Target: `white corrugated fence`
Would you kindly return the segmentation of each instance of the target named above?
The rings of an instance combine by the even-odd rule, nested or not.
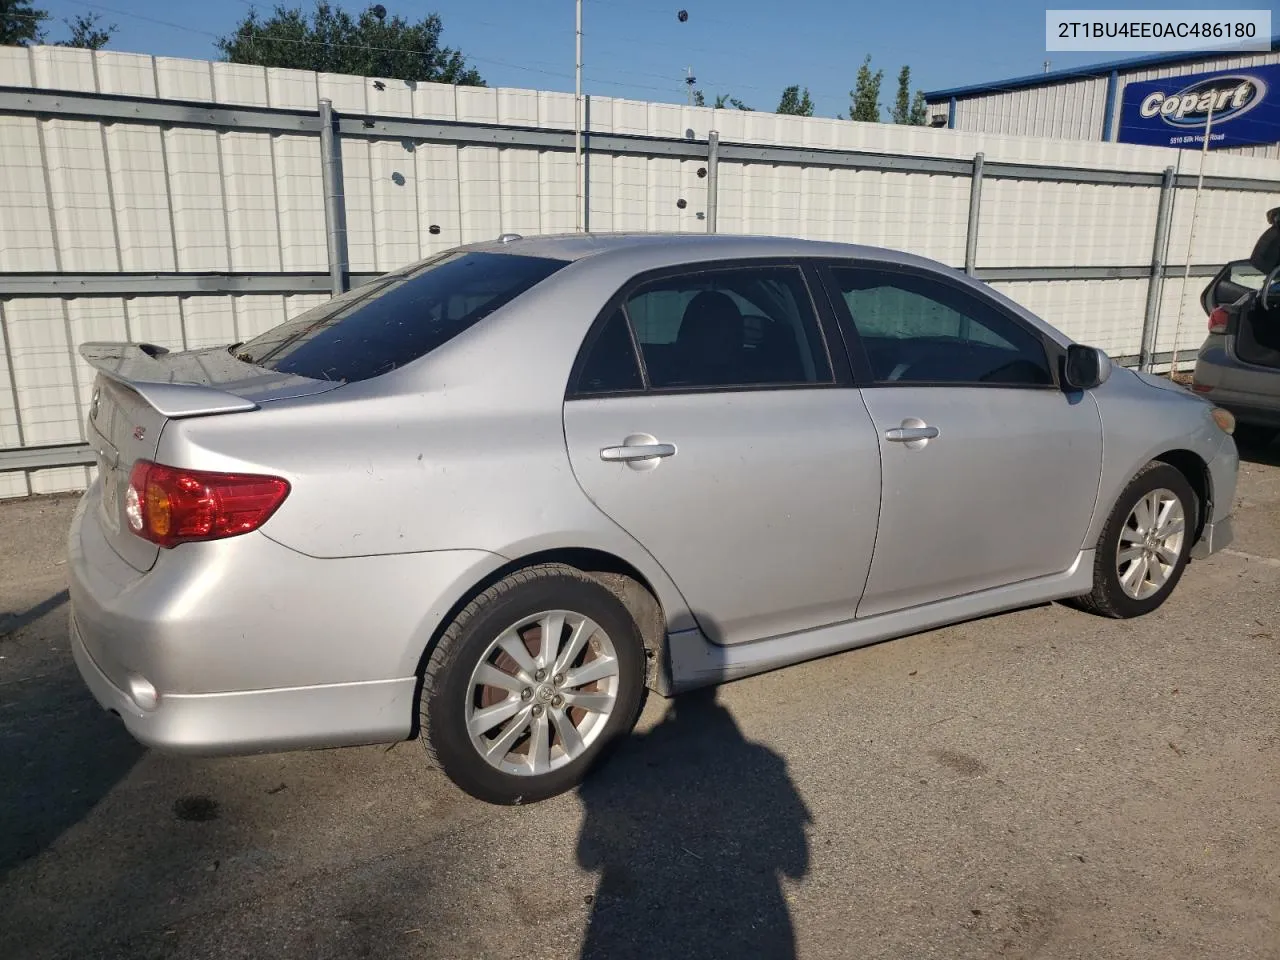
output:
[[[145,340],[176,349],[244,340],[329,296],[330,283],[318,101],[331,100],[336,119],[347,273],[353,283],[454,245],[500,235],[572,232],[576,214],[572,95],[516,89],[468,88],[53,47],[0,48],[0,453],[32,451],[21,469],[0,471],[0,497],[83,488],[88,466],[42,466],[59,456],[41,449],[79,443],[92,376],[74,348],[86,340]],[[1280,194],[1280,161],[1210,154],[1192,239],[1192,193],[1201,158],[1192,152],[1098,142],[1062,141],[593,98],[587,104],[586,206],[590,231],[706,231],[709,183],[718,180],[715,228],[721,233],[765,233],[876,244],[917,252],[974,272],[1070,334],[1119,356],[1166,364],[1174,343],[1184,263],[1193,267],[1177,346],[1189,359],[1205,332],[1197,295],[1217,264],[1247,254]],[[1164,170],[1174,167],[1168,240],[1144,353],[1143,333]],[[719,132],[718,176],[708,176],[708,140]],[[970,218],[976,166],[982,169],[978,215]]]

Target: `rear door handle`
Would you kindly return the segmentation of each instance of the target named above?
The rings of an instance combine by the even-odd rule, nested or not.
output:
[[[939,434],[939,428],[926,425],[924,426],[906,426],[887,429],[884,435],[886,440],[897,442],[906,442],[936,438]]]
[[[599,457],[606,462],[635,462],[668,457],[675,455],[677,449],[673,444],[659,443],[644,443],[601,448]]]

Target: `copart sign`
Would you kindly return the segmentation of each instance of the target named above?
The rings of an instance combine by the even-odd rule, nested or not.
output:
[[[1171,77],[1160,80],[1127,83],[1123,91],[1118,140],[1123,142],[1197,149],[1203,149],[1206,127],[1209,127],[1209,148],[1280,142],[1280,66],[1263,66]]]

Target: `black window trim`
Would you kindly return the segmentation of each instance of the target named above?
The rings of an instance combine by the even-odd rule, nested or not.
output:
[[[578,350],[566,386],[565,401],[609,398],[826,389],[847,389],[855,385],[848,361],[848,354],[825,288],[813,267],[804,257],[745,257],[694,261],[652,269],[633,275],[612,295],[594,319]],[[820,382],[666,387],[653,387],[633,325],[625,307],[626,302],[639,286],[671,277],[735,270],[746,270],[779,267],[797,270],[819,330],[819,346],[825,351],[832,379]],[[617,310],[624,316],[634,355],[641,374],[642,388],[637,390],[581,391],[578,387],[588,354],[608,321]]]
[[[648,374],[643,361],[643,355],[623,303],[617,302],[616,294],[592,323],[580,346],[570,373],[564,399],[591,399],[604,397],[644,396],[649,390]],[[589,357],[612,319],[621,314],[635,365],[640,377],[640,387],[591,391],[578,389]]]
[[[857,383],[864,388],[932,387],[980,387],[986,389],[1057,391],[1066,391],[1061,374],[1066,355],[1065,348],[994,299],[957,278],[942,272],[896,262],[869,259],[815,258],[815,265],[824,285],[828,299],[837,317]],[[833,268],[856,268],[931,280],[951,287],[974,298],[1030,335],[1043,346],[1052,384],[1026,384],[977,381],[877,381],[873,375],[870,363],[842,292],[832,272]]]

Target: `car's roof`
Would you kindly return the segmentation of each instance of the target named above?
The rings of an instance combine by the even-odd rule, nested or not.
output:
[[[963,270],[923,256],[877,246],[776,236],[681,233],[577,233],[521,237],[514,235],[465,245],[459,249],[560,259],[595,266],[608,273],[611,282],[649,270],[729,259],[811,257],[899,264],[955,276],[957,282],[970,285],[997,300],[1059,344],[1070,343],[1070,338],[998,290],[967,275]]]
[[[710,259],[748,257],[831,257],[901,262],[946,269],[945,265],[913,254],[874,246],[775,236],[675,233],[572,233],[564,234],[528,236],[507,235],[503,238],[465,245],[465,249],[490,251],[568,260],[580,260],[605,254],[635,254],[637,261],[660,259],[670,262],[674,253],[692,262]]]

